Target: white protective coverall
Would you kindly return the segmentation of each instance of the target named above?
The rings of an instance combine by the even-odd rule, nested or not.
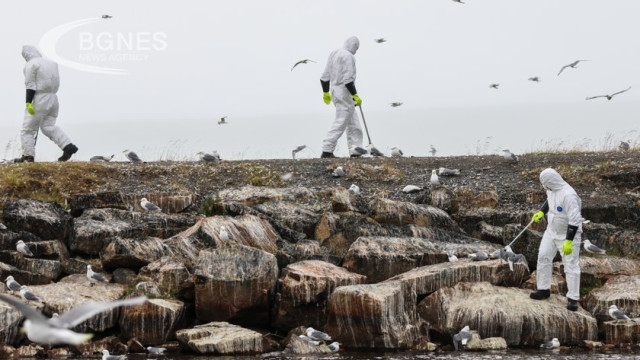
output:
[[[22,55],[27,62],[24,68],[25,82],[26,89],[35,90],[35,95],[32,102],[35,114],[31,115],[25,110],[21,137],[23,156],[35,156],[35,149],[36,141],[35,136],[38,128],[61,149],[71,143],[70,139],[60,128],[55,125],[59,107],[58,100],[56,93],[59,87],[59,78],[58,65],[53,61],[43,58],[39,51],[35,47],[28,45],[24,45],[22,51]]]
[[[547,290],[551,288],[552,262],[558,250],[562,254],[562,247],[567,235],[568,225],[579,227],[573,240],[573,249],[571,254],[562,257],[568,290],[566,297],[573,300],[579,300],[580,277],[579,258],[582,231],[581,200],[574,189],[564,180],[558,172],[548,167],[540,173],[540,180],[547,193],[547,198],[549,209],[548,214],[548,226],[544,233],[540,244],[537,265],[537,290]]]
[[[330,81],[331,96],[336,109],[336,117],[323,142],[322,151],[331,153],[335,150],[338,140],[346,128],[348,146],[351,155],[359,153],[354,150],[357,147],[362,148],[363,136],[362,129],[359,122],[359,118],[356,112],[355,105],[352,95],[344,85],[355,81],[356,75],[355,54],[359,47],[359,41],[357,37],[351,36],[345,42],[343,48],[335,50],[330,54],[324,71],[321,77],[321,81]]]

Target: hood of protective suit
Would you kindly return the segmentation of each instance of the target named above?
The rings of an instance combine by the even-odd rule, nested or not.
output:
[[[24,45],[22,49],[22,54],[23,58],[27,61],[31,60],[32,58],[41,57],[42,57],[41,53],[38,51],[36,47],[29,45]]]
[[[359,39],[355,36],[351,36],[345,41],[344,45],[344,49],[355,55],[357,51],[359,48]]]
[[[568,185],[557,171],[551,168],[547,168],[540,173],[540,181],[545,189],[553,191],[557,191]]]

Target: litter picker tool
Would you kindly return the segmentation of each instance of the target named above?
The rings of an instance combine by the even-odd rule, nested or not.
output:
[[[534,221],[533,218],[525,227],[520,233],[518,233],[516,237],[507,245],[507,247],[511,247],[522,234],[531,226]]]
[[[358,107],[359,107],[362,119],[365,129],[369,143],[369,148],[370,146],[369,152],[374,156],[385,156],[372,144],[368,129],[361,105],[357,107]]]

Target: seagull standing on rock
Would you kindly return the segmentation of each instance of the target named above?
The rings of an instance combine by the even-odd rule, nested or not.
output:
[[[403,155],[403,154],[402,150],[396,147],[392,147],[391,149],[391,153],[392,157],[402,157]]]
[[[331,336],[321,331],[317,330],[312,327],[306,328],[305,335],[314,340],[323,341],[328,341],[332,340]]]
[[[454,335],[453,339],[454,347],[456,351],[460,350],[460,347],[464,347],[467,345],[468,341],[472,339],[472,334],[468,325],[463,328],[462,328],[460,332],[455,335]]]
[[[230,234],[229,233],[224,225],[221,225],[220,228],[219,232],[219,236],[221,240],[227,242],[231,240]]]
[[[320,345],[320,341],[314,340],[309,337],[305,335],[301,334],[300,336],[299,334],[299,338],[304,341],[311,344],[316,346]]]
[[[621,141],[619,146],[617,147],[621,150],[624,151],[628,151],[630,148],[630,141]]]
[[[160,212],[161,210],[161,208],[154,204],[150,202],[145,198],[142,198],[140,204],[140,205],[142,208],[144,210],[148,212]]]
[[[18,242],[16,244],[16,248],[18,252],[24,255],[31,257],[33,256],[33,254],[29,248],[28,245],[23,242],[23,240],[18,240]]]
[[[134,163],[138,163],[142,162],[142,161],[136,153],[127,149],[125,150],[123,150],[123,152],[127,158],[128,159],[132,162]]]
[[[430,183],[434,186],[436,186],[440,185],[439,177],[438,176],[435,169],[433,169],[430,178]]]
[[[332,176],[338,178],[340,177],[344,177],[346,174],[342,166],[337,166],[332,173]]]
[[[197,153],[201,161],[206,162],[216,163],[220,161],[220,159],[219,155],[217,156],[203,152],[202,151]]]
[[[553,338],[551,341],[540,345],[541,348],[546,349],[557,349],[560,347],[560,343],[557,338]]]
[[[631,320],[628,316],[618,309],[616,305],[611,305],[608,312],[611,318],[615,320]]]
[[[503,151],[503,155],[504,159],[510,162],[514,163],[518,163],[519,161],[519,160],[518,156],[514,154],[508,149],[505,149],[501,151]]]
[[[583,247],[586,251],[590,253],[601,254],[606,254],[606,250],[600,248],[593,244],[588,240],[584,240],[583,243]]]
[[[33,293],[26,285],[22,285],[20,290],[20,294],[23,299],[27,301],[34,301],[42,304],[42,300]]]
[[[332,353],[335,353],[339,351],[340,347],[341,344],[338,342],[333,342],[329,344],[328,343],[328,347]]]
[[[102,360],[125,360],[127,356],[123,355],[110,355],[109,351],[105,349],[103,350],[102,351],[103,355],[102,356]]]
[[[353,184],[349,187],[348,191],[352,194],[355,195],[359,195],[360,193],[360,189],[357,185]]]
[[[13,275],[12,277],[11,275],[6,278],[6,285],[8,289],[12,291],[13,294],[16,291],[20,291],[21,287],[21,286],[18,282],[14,280]]]
[[[91,286],[95,285],[93,281],[98,281],[108,283],[109,281],[107,278],[100,274],[95,272],[92,270],[92,266],[88,263],[87,268],[86,276],[91,282]]]

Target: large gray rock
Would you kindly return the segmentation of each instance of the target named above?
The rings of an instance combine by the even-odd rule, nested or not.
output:
[[[143,197],[160,207],[164,213],[180,213],[192,204],[192,194],[175,194],[157,193],[135,194],[126,194],[119,192],[97,192],[99,193],[82,194],[74,195],[71,199],[70,203],[71,213],[75,216],[80,216],[85,209],[100,208],[111,208],[124,210],[135,209],[138,211],[144,211],[140,206],[140,201]]]
[[[451,217],[443,210],[432,206],[396,201],[384,198],[374,198],[370,204],[370,216],[379,223],[394,225],[404,225],[411,224],[421,226],[430,226],[457,231],[458,227]]]
[[[423,325],[416,313],[416,293],[410,284],[399,282],[388,282],[370,285],[355,285],[338,287],[330,296],[329,316],[324,331],[346,347],[368,349],[410,349],[428,338],[427,332],[421,332]]]
[[[25,231],[14,232],[7,230],[5,231],[0,231],[0,250],[15,250],[17,241],[22,239],[25,243],[30,242],[35,242],[43,240],[35,235]]]
[[[121,334],[124,338],[134,338],[146,345],[157,345],[162,344],[174,338],[175,331],[181,328],[184,324],[186,309],[185,304],[179,300],[167,299],[151,299],[143,304],[135,306],[122,307],[119,323]]]
[[[34,273],[20,269],[14,266],[1,262],[0,263],[0,280],[4,280],[8,276],[13,276],[16,281],[23,285],[31,285],[48,284],[51,282],[51,278],[40,274]]]
[[[304,187],[282,188],[259,187],[248,185],[238,189],[224,189],[217,194],[217,200],[223,202],[233,202],[251,206],[261,203],[279,201],[296,201],[315,198],[314,192]]]
[[[312,206],[300,203],[296,204],[285,202],[270,202],[256,205],[254,209],[266,215],[275,221],[293,230],[304,234],[309,238],[313,238],[316,225],[322,215],[322,209],[317,206]]]
[[[186,266],[182,263],[175,261],[170,257],[164,257],[159,260],[155,261],[140,269],[139,273],[139,277],[155,282],[158,286],[159,290],[164,294],[189,299],[193,299],[194,293],[194,284],[192,276]]]
[[[40,275],[46,278],[50,282],[59,278],[62,272],[61,262],[57,260],[50,260],[26,257],[19,253],[14,251],[0,251],[0,261],[30,273]]]
[[[589,286],[598,282],[602,283],[611,278],[621,275],[625,275],[629,276],[640,275],[640,260],[616,257],[612,256],[599,256],[595,257],[581,256],[579,261],[581,272],[581,285],[585,286]],[[561,261],[553,264],[560,267],[560,271],[564,271]]]
[[[209,354],[226,355],[263,353],[267,348],[263,336],[257,332],[224,322],[212,322],[189,329],[180,330],[176,332],[176,337],[182,346],[191,350],[199,354]]]
[[[635,346],[640,340],[640,318],[634,318],[631,320],[615,320],[607,321],[602,324],[602,329],[605,335],[605,341],[607,344],[618,345]]]
[[[345,257],[342,266],[350,271],[367,276],[367,283],[376,283],[418,267],[428,265],[440,263],[448,261],[447,251],[451,251],[461,257],[480,251],[491,253],[500,247],[496,245],[474,239],[464,236],[434,228],[430,228],[434,236],[430,239],[425,238],[371,237],[361,237],[352,244]]]
[[[61,206],[54,202],[45,202],[36,200],[24,199],[13,201],[6,201],[3,213],[3,220],[6,226],[13,231],[25,231],[33,234],[44,240],[65,240],[71,232],[71,224],[72,218]]]
[[[197,218],[193,215],[169,215],[161,213],[140,213],[114,209],[87,209],[82,215],[74,220],[73,233],[68,243],[69,251],[90,255],[97,255],[108,243],[109,239],[116,237],[133,238],[151,236],[149,237],[167,238],[187,229],[197,222]]]
[[[352,273],[342,268],[329,263],[317,260],[308,260],[288,265],[282,272],[278,284],[278,292],[275,304],[275,315],[271,325],[287,331],[297,326],[305,325],[320,328],[326,323],[328,308],[328,298],[335,289],[340,286],[361,284],[364,280],[364,276]]]
[[[314,237],[320,244],[328,249],[331,254],[343,258],[353,242],[362,236],[390,236],[399,235],[401,230],[392,226],[384,226],[378,223],[374,220],[359,213],[344,213],[336,214],[327,212],[323,215],[316,227]]]
[[[324,354],[329,354],[332,352],[324,342],[323,342],[318,345],[316,345],[308,341],[303,340],[298,336],[304,334],[307,327],[301,326],[291,330],[285,338],[283,342],[286,343],[285,349],[283,352],[286,354],[301,355]]]
[[[108,244],[100,254],[102,266],[107,270],[113,270],[119,268],[127,268],[136,270],[166,255],[170,255],[170,249],[164,247],[161,239],[152,237],[138,238],[127,238],[115,237],[108,240]]]
[[[0,301],[0,344],[4,344],[17,345],[23,337],[20,331],[20,326],[24,317],[21,312],[16,309],[12,306]]]
[[[194,273],[195,281],[195,303],[196,317],[201,321],[225,321],[233,318],[235,323],[257,324],[267,324],[270,305],[273,300],[278,273],[277,261],[274,255],[255,248],[239,245],[221,247],[214,249],[201,251]]]
[[[552,295],[550,299],[543,301],[529,299],[529,290],[500,287],[484,282],[478,283],[459,283],[452,287],[443,288],[422,300],[418,306],[418,313],[423,319],[427,319],[431,325],[431,331],[435,331],[443,337],[451,339],[461,328],[468,325],[473,330],[477,330],[481,337],[503,337],[510,346],[536,346],[553,338],[558,338],[561,344],[570,345],[581,345],[584,340],[597,340],[597,320],[582,308],[575,312],[567,311],[566,307],[567,303],[566,298]]]
[[[606,321],[611,320],[608,312],[610,305],[616,305],[619,309],[630,317],[640,317],[640,275],[629,276],[621,275],[609,279],[602,287],[592,289],[582,302],[582,306],[596,317],[600,321]]]
[[[207,248],[204,244],[200,243],[196,237],[190,237],[179,234],[163,241],[167,248],[171,258],[176,261],[182,263],[191,271],[194,267],[196,263],[200,250]]]

